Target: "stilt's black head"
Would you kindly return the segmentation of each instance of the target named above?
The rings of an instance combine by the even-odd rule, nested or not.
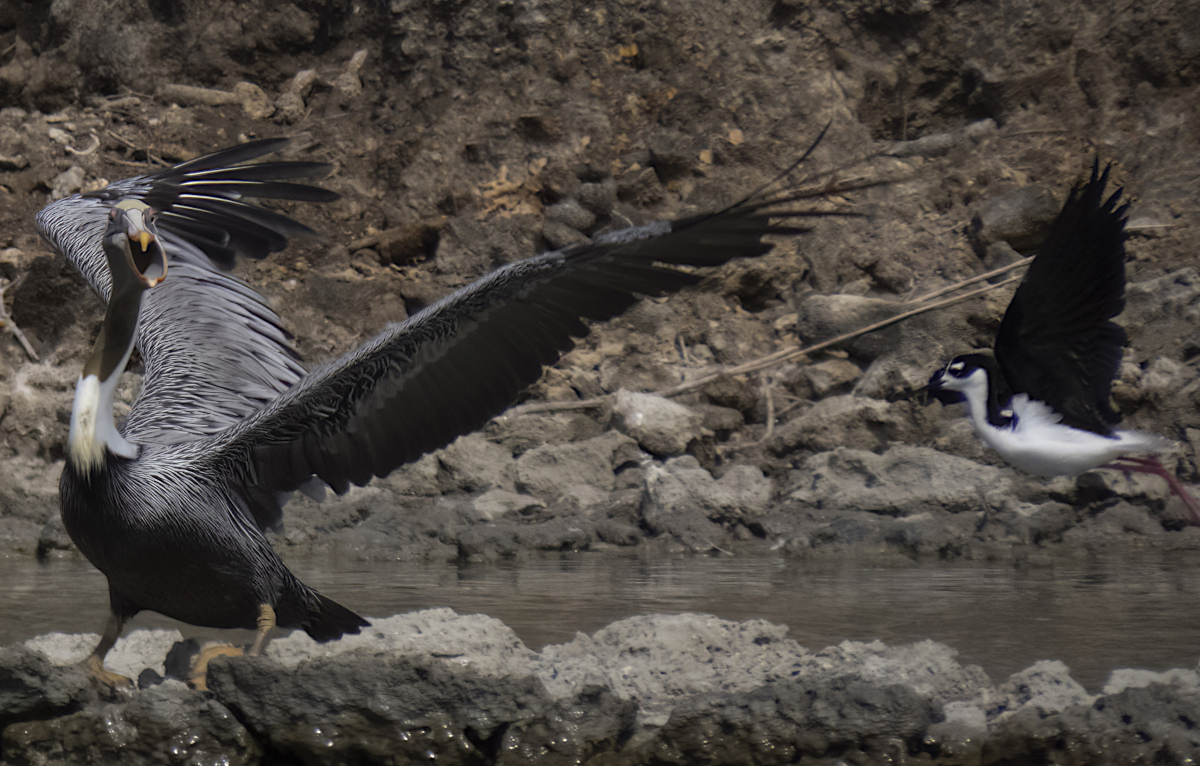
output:
[[[974,389],[980,390],[987,405],[987,419],[993,426],[1002,427],[1010,425],[1014,418],[1010,405],[1012,394],[994,356],[988,353],[975,353],[956,357],[932,376],[926,389],[931,397],[946,405],[966,402],[966,391]]]

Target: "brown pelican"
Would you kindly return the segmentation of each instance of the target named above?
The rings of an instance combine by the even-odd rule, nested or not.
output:
[[[934,374],[928,386],[932,396],[945,404],[966,402],[975,428],[984,441],[1015,467],[1039,476],[1075,475],[1100,467],[1159,475],[1183,502],[1191,522],[1200,525],[1200,506],[1178,479],[1151,455],[1170,445],[1167,440],[1156,435],[1116,428],[1121,416],[1111,407],[1110,394],[1127,339],[1124,329],[1110,320],[1124,310],[1125,274],[1125,223],[1128,204],[1119,204],[1122,188],[1103,199],[1109,168],[1100,173],[1097,160],[1088,185],[1073,189],[1004,315],[994,345],[994,354],[976,353],[959,356]]]
[[[114,684],[122,678],[103,670],[103,660],[129,617],[146,608],[202,627],[258,629],[250,654],[258,653],[273,626],[302,628],[320,642],[366,626],[364,619],[302,584],[281,561],[263,534],[281,521],[281,498],[318,480],[341,494],[484,425],[589,330],[582,320],[613,317],[644,295],[662,295],[699,282],[702,275],[676,266],[713,266],[770,251],[762,235],[804,233],[804,219],[848,212],[797,205],[822,191],[760,191],[718,212],[631,228],[505,266],[395,325],[338,360],[306,373],[296,361],[277,316],[249,286],[223,272],[238,254],[259,258],[311,230],[277,213],[246,203],[244,197],[322,201],[337,195],[290,181],[322,169],[317,163],[247,162],[279,149],[286,139],[254,142],[51,204],[38,215],[38,228],[53,248],[71,260],[110,305],[101,335],[78,383],[61,491],[63,520],[75,544],[108,577],[112,616],[86,667]],[[136,343],[145,365],[144,384],[123,424],[113,420],[112,391]]]

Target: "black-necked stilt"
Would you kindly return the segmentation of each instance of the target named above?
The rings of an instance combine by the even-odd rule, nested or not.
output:
[[[1111,320],[1124,309],[1125,272],[1124,229],[1128,204],[1118,205],[1122,189],[1103,200],[1110,165],[1101,174],[1096,161],[1088,185],[1073,189],[1002,319],[993,352],[960,355],[934,374],[927,389],[943,404],[966,402],[975,428],[986,443],[1018,469],[1040,476],[1075,475],[1099,467],[1160,475],[1183,502],[1194,524],[1200,524],[1200,503],[1152,456],[1170,443],[1160,436],[1115,428],[1121,417],[1109,404],[1111,386],[1119,368],[1126,339],[1125,330]]]

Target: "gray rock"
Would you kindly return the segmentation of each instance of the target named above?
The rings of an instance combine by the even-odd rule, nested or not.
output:
[[[79,191],[82,187],[85,179],[85,172],[80,166],[72,166],[54,178],[50,195],[52,200],[59,200]]]
[[[936,712],[928,700],[899,685],[882,686],[850,677],[826,680],[810,685],[797,681],[774,683],[744,694],[695,696],[677,707],[660,733],[664,743],[680,755],[682,763],[738,763],[783,764],[803,762],[805,756],[821,758],[834,751],[848,762],[893,762],[920,743]]]
[[[616,202],[617,190],[617,185],[614,179],[608,179],[598,183],[583,183],[576,192],[576,197],[583,208],[597,216],[607,216],[612,210]]]
[[[26,520],[40,526],[57,517],[59,509],[57,487],[62,468],[61,463],[50,463],[30,457],[18,455],[5,458],[4,469],[0,474],[0,516]]]
[[[511,450],[487,439],[480,433],[476,432],[461,437],[436,454],[439,464],[446,474],[443,478],[443,491],[454,490],[471,492],[496,488],[510,491],[515,488],[516,469]]]
[[[516,465],[518,490],[551,500],[555,499],[569,488],[584,483],[603,490],[614,489],[614,456],[623,445],[634,443],[632,439],[616,432],[609,432],[588,440],[570,444],[546,444],[530,450],[519,458]]]
[[[1189,266],[1154,279],[1128,283],[1126,291],[1126,307],[1121,316],[1121,324],[1126,328],[1135,359],[1142,363],[1163,355],[1181,363],[1180,350],[1200,347],[1200,272],[1195,267]]]
[[[1185,689],[1195,691],[1200,690],[1200,673],[1193,669],[1176,668],[1165,672],[1156,672],[1143,669],[1127,669],[1114,669],[1102,691],[1102,695],[1111,695],[1120,693],[1126,689],[1147,687],[1153,684],[1173,685]]]
[[[945,155],[952,149],[969,140],[979,141],[998,130],[996,122],[989,118],[970,123],[959,130],[926,135],[913,140],[895,142],[884,154],[901,157],[920,156],[931,157]]]
[[[782,425],[768,443],[769,448],[777,454],[785,454],[799,449],[821,451],[842,447],[865,450],[881,450],[904,429],[903,422],[888,402],[851,395],[824,398],[801,415]]]
[[[494,489],[485,493],[473,501],[474,508],[483,520],[490,521],[511,514],[518,514],[527,510],[545,508],[547,504],[536,498],[501,489]]]
[[[669,460],[663,466],[652,465],[647,468],[645,476],[645,497],[642,509],[642,522],[655,534],[672,535],[695,550],[707,550],[726,537],[723,525],[751,521],[764,511],[773,496],[774,482],[753,466],[739,465],[732,467],[720,480],[716,480],[691,455]]]
[[[596,523],[596,533],[599,540],[612,545],[625,546],[636,545],[644,539],[644,534],[638,526],[618,519],[608,518]]]
[[[1063,711],[1073,706],[1091,704],[1096,698],[1070,676],[1069,668],[1059,660],[1042,660],[1025,670],[1014,674],[1005,682],[998,687],[996,701],[988,716],[997,721],[1024,712],[1032,712],[1041,717]]]
[[[494,561],[503,558],[520,557],[531,551],[575,551],[589,548],[594,538],[594,525],[590,520],[573,517],[553,518],[539,524],[525,524],[504,521],[491,525],[480,525],[461,529],[457,535],[458,556],[459,560],[484,561]]]
[[[790,497],[800,502],[830,510],[866,510],[893,515],[945,510],[952,513],[981,510],[993,506],[1002,507],[1013,490],[1010,470],[987,466],[922,447],[895,445],[882,454],[853,449],[840,448],[817,454],[804,461],[798,479],[802,484],[791,492]]]
[[[567,199],[545,209],[544,215],[547,222],[553,221],[564,225],[579,232],[585,232],[595,222],[595,216],[592,212],[584,208],[576,199]]]
[[[878,642],[847,642],[813,653],[786,637],[787,628],[762,621],[732,622],[705,615],[654,615],[625,619],[593,633],[534,653],[497,619],[439,609],[375,620],[361,634],[318,645],[299,630],[271,642],[264,658],[220,658],[209,664],[209,697],[174,681],[105,699],[77,666],[59,667],[26,647],[0,649],[0,719],[6,763],[159,763],[172,761],[254,764],[272,756],[316,764],[435,758],[444,763],[564,764],[595,760],[617,763],[753,762],[766,764],[853,757],[858,762],[896,761],[925,748],[937,762],[1057,762],[1046,755],[1066,748],[1084,763],[1174,762],[1193,757],[1200,742],[1189,723],[1200,700],[1200,679],[1193,670],[1115,673],[1105,696],[1088,695],[1060,662],[1040,662],[995,688],[977,666],[959,666],[952,648],[930,641],[895,647]],[[117,647],[142,653],[127,663],[139,667],[159,665],[167,647],[153,641],[125,641]],[[63,648],[63,639],[49,637],[36,643]]]
[[[135,680],[145,668],[153,669],[160,675],[165,675],[163,659],[174,644],[183,638],[178,630],[131,630],[118,640],[105,659],[107,669]],[[72,666],[86,658],[98,643],[100,635],[91,633],[79,634],[49,633],[33,638],[23,644],[24,648],[41,653],[56,665]]]
[[[584,441],[601,435],[606,430],[593,419],[581,413],[537,413],[514,416],[502,415],[487,429],[489,437],[511,450],[513,454],[519,456],[536,447],[552,443]]]
[[[904,308],[892,301],[847,294],[837,294],[827,295],[817,294],[806,298],[798,307],[797,329],[800,335],[807,343],[823,342],[860,329],[900,313]],[[893,326],[845,342],[844,347],[854,356],[867,359],[872,359],[900,347],[903,342],[899,329]]]
[[[615,395],[613,405],[613,427],[636,440],[644,450],[658,456],[667,457],[683,454],[689,443],[701,436],[702,417],[685,406],[659,396],[620,390]]]
[[[546,220],[542,229],[542,234],[551,249],[559,250],[578,244],[585,244],[591,241],[587,235],[572,227],[560,221],[552,220]]]
[[[275,112],[275,106],[270,97],[257,85],[250,82],[243,81],[235,84],[233,88],[233,94],[247,116],[255,120],[264,120],[272,116]]]
[[[1065,531],[1062,536],[1063,542],[1071,545],[1082,546],[1092,543],[1106,543],[1125,535],[1149,536],[1162,535],[1165,531],[1160,521],[1150,515],[1145,508],[1132,505],[1127,502],[1120,502],[1114,506],[1106,508],[1094,517],[1084,519],[1082,523]],[[1161,490],[1165,482],[1159,481],[1145,483],[1158,485]],[[1114,477],[1106,477],[1118,481],[1122,481]]]
[[[712,404],[691,404],[689,409],[701,416],[701,427],[715,433],[719,436],[735,430],[745,425],[745,417],[739,410]]]
[[[1041,242],[1050,223],[1057,216],[1062,204],[1051,191],[1038,187],[1022,187],[1005,193],[986,201],[976,213],[969,231],[980,252],[993,242],[1004,241],[1017,250],[1036,248]]]
[[[1007,241],[1000,240],[988,244],[983,258],[983,263],[987,270],[993,270],[1014,263],[1022,258],[1021,254],[1016,251]]]
[[[493,675],[520,674],[536,655],[524,645],[512,630],[499,620],[482,614],[460,615],[449,609],[438,608],[373,619],[370,626],[357,635],[345,635],[335,643],[319,644],[300,630],[270,641],[266,654],[289,670],[308,660],[353,652],[375,653],[401,655],[438,654],[454,659],[455,664]]]
[[[956,702],[980,708],[988,706],[996,693],[986,673],[977,665],[962,666],[957,660],[957,650],[929,639],[911,644],[891,647],[880,641],[864,642],[844,641],[836,646],[826,648],[806,657],[799,674],[807,678],[830,678],[853,675],[883,686],[897,684],[912,689],[915,693],[940,705]]]
[[[984,749],[990,762],[1048,763],[1064,752],[1071,753],[1071,762],[1082,764],[1189,763],[1200,756],[1200,737],[1193,722],[1200,705],[1200,692],[1160,683],[1141,688],[1130,688],[1116,694],[1099,698],[1090,704],[1076,704],[1050,716],[1037,710],[1024,710],[992,726]]]
[[[645,167],[622,176],[618,181],[617,192],[619,199],[638,206],[645,206],[652,205],[662,200],[664,189],[654,168]]]
[[[637,616],[616,622],[589,636],[579,635],[570,643],[545,647],[533,666],[549,693],[556,698],[569,697],[590,686],[599,684],[611,688],[619,698],[637,702],[639,722],[653,726],[665,723],[676,703],[695,694],[748,692],[768,682],[788,679],[805,648],[786,636],[786,628],[761,620],[733,622],[702,614]]]
[[[614,758],[623,750],[631,732],[636,730],[636,702],[618,697],[611,689],[601,685],[584,687],[574,696],[557,700],[541,717],[515,722],[506,730],[502,745],[496,757],[496,766],[525,766],[529,764],[568,765],[588,762],[589,757],[596,756],[598,761]]]
[[[811,392],[810,398],[821,399],[831,394],[846,391],[862,374],[862,370],[855,364],[849,360],[836,358],[800,367],[800,376],[807,381],[808,388]]]

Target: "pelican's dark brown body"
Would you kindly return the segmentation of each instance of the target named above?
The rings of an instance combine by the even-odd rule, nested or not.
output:
[[[86,557],[108,578],[112,613],[125,620],[145,608],[197,626],[255,629],[260,604],[269,604],[275,609],[279,627],[302,628],[318,641],[331,640],[368,624],[361,617],[301,583],[288,569],[245,511],[246,503],[234,493],[191,471],[166,472],[166,466],[155,467],[153,446],[147,446],[133,460],[106,454],[104,468],[84,476],[68,460],[60,481],[62,517],[69,535]]]

